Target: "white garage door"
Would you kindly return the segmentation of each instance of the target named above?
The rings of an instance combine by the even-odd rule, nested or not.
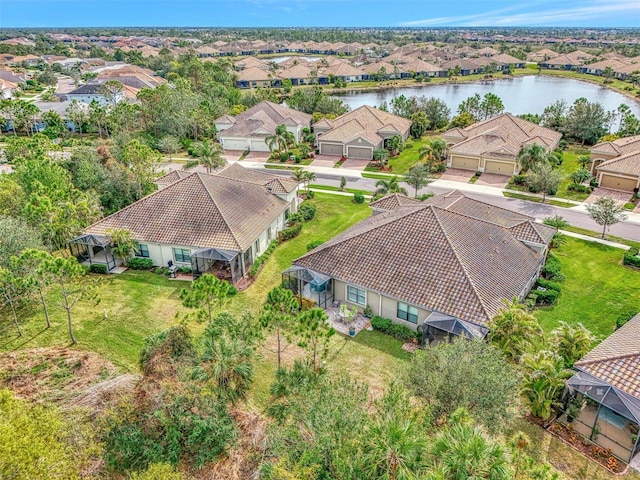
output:
[[[461,157],[453,156],[452,161],[451,167],[454,168],[477,171],[478,167],[478,159],[469,158],[465,157]]]
[[[221,140],[223,145],[224,150],[242,150],[244,151],[247,147],[247,142],[244,140],[230,139],[226,139],[222,138]]]
[[[271,152],[269,148],[263,140],[251,140],[251,151],[267,152]]]
[[[514,165],[513,163],[508,163],[496,161],[491,161],[487,160],[485,164],[485,172],[490,173],[504,175],[509,175],[509,176],[513,175]]]
[[[633,179],[629,179],[617,177],[612,175],[603,174],[600,185],[601,187],[624,191],[633,192],[633,190],[636,186],[637,180]]]
[[[368,159],[372,159],[372,149],[364,147],[348,147],[348,157],[351,158]]]
[[[341,145],[332,144],[324,143],[320,143],[320,152],[321,154],[330,155],[342,155],[343,153],[343,146]]]

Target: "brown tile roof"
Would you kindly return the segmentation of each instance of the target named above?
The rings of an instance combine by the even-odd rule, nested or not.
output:
[[[261,186],[228,179],[220,176],[201,173],[194,173],[156,192],[99,221],[84,230],[85,234],[105,235],[108,229],[121,228],[130,230],[136,241],[203,248],[220,248],[237,251],[246,251],[261,233],[289,206],[287,202],[268,192]]]
[[[340,62],[320,70],[321,74],[325,76],[333,75],[334,76],[361,76],[367,73],[361,69],[355,67],[345,62]]]
[[[221,132],[220,137],[229,137],[238,136],[242,137],[252,135],[264,136],[275,133],[276,127],[281,124],[306,126],[310,125],[312,116],[302,112],[268,101],[263,101],[247,110],[234,117],[222,117],[216,121],[220,120],[220,123],[228,123],[229,120],[233,120],[233,125],[228,129]]]
[[[485,326],[503,305],[502,300],[521,295],[545,257],[518,239],[519,233],[506,228],[505,224],[514,227],[523,222],[534,222],[531,218],[471,199],[458,191],[427,200],[422,206],[402,207],[373,216],[361,222],[309,253],[297,259],[293,263],[406,302]],[[542,237],[550,239],[555,229],[542,225],[535,225]]]
[[[269,191],[276,194],[289,193],[298,188],[298,182],[288,177],[284,177],[254,170],[245,168],[237,163],[233,163],[228,165],[216,173],[217,176],[262,186]]]
[[[597,168],[598,171],[604,171],[635,176],[640,176],[640,149],[638,151],[609,160],[600,164]]]
[[[640,134],[635,136],[619,138],[613,141],[599,143],[590,148],[591,153],[603,152],[601,153],[623,155],[635,152],[640,150]]]
[[[422,202],[416,199],[411,198],[401,194],[396,193],[388,195],[380,199],[370,203],[369,205],[372,209],[377,210],[387,211],[396,209],[404,206],[417,205],[422,205]]]
[[[172,170],[172,171],[156,179],[155,183],[160,186],[161,185],[166,186],[174,183],[194,173],[192,172],[181,170]]]
[[[593,349],[582,359],[574,364],[576,368],[601,379],[613,386],[636,397],[640,397],[640,314],[638,314]]]
[[[239,81],[265,81],[270,79],[270,74],[268,70],[264,70],[256,67],[251,66],[242,70],[238,72],[237,77]]]

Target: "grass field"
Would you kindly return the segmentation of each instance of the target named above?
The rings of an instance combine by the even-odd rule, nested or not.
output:
[[[556,305],[539,309],[535,314],[544,329],[548,331],[557,326],[559,321],[574,323],[580,322],[601,339],[611,334],[617,317],[622,312],[640,310],[640,271],[621,265],[623,253],[621,249],[567,237],[567,244],[552,251],[562,264],[562,274],[567,278],[562,285],[562,292]]]

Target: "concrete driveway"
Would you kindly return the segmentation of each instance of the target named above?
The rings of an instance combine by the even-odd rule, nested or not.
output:
[[[349,169],[358,170],[363,171],[367,166],[370,162],[370,160],[362,159],[349,158],[342,164],[342,168]]]
[[[243,152],[244,151],[238,150],[225,150],[223,154],[222,155],[228,162],[231,161],[238,161],[241,156],[242,156]]]
[[[447,168],[447,170],[441,175],[440,179],[444,180],[460,182],[467,183],[471,177],[475,175],[475,171],[453,168]]]
[[[266,162],[268,159],[270,154],[267,152],[250,152],[245,156],[244,160],[254,162]]]
[[[310,166],[319,167],[325,167],[332,168],[337,162],[340,158],[340,156],[324,155],[315,155],[314,159]]]
[[[475,181],[476,185],[482,185],[494,187],[499,188],[505,188],[509,182],[511,177],[506,175],[502,175],[489,173],[482,173],[476,182]]]
[[[620,203],[624,203],[628,202],[631,198],[633,194],[629,192],[625,192],[599,187],[597,187],[585,201],[587,203],[595,203],[596,200],[601,197],[608,196],[614,199]]]

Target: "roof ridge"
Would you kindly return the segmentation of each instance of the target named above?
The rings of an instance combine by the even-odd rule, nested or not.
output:
[[[573,364],[577,366],[593,364],[609,361],[618,360],[627,358],[632,357],[640,356],[640,350],[639,352],[623,354],[591,360],[581,360],[578,361]]]
[[[492,318],[479,293],[475,284],[472,280],[470,275],[450,239],[436,212],[434,205],[429,205],[432,211],[433,216],[450,248],[463,271],[465,277],[471,286],[473,291],[485,314],[488,318]],[[441,210],[451,214],[456,214],[459,212],[451,212],[445,209],[441,209]],[[472,216],[467,218],[473,218]]]
[[[236,243],[237,247],[242,250],[240,243],[233,230],[229,225],[229,223],[227,219],[224,215],[221,209],[220,209],[204,181],[201,172],[196,172],[196,175],[213,204],[213,205],[220,215],[224,222],[225,226]],[[212,177],[217,177],[215,175],[206,174]],[[224,178],[223,176],[218,178]]]

